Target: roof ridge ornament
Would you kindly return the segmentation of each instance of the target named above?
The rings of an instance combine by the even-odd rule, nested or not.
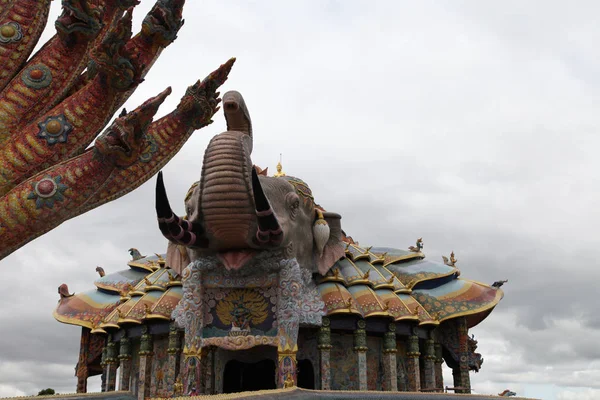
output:
[[[453,251],[452,250],[449,260],[446,256],[442,256],[442,258],[444,262],[445,265],[456,268],[456,264],[457,260]]]
[[[420,253],[423,248],[423,240],[422,238],[418,238],[415,246],[409,246],[408,248],[411,252]]]

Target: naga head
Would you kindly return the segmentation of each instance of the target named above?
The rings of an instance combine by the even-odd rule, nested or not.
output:
[[[123,110],[122,114],[112,123],[110,127],[97,138],[95,142],[95,148],[98,154],[104,157],[110,158],[118,167],[125,168],[135,162],[140,156],[143,149],[144,135],[155,114],[160,106],[171,92],[171,88],[169,87],[156,96],[148,100],[133,111],[128,113]]]
[[[91,2],[87,0],[62,0],[62,12],[55,23],[58,35],[64,40],[76,40],[80,37],[84,40],[88,40],[98,34],[102,26],[103,9],[100,6],[90,4]]]
[[[177,38],[177,33],[183,25],[182,12],[185,0],[158,0],[150,11],[143,20],[141,33],[148,38],[161,47],[165,47]]]
[[[172,243],[187,247],[188,258],[192,260],[205,256],[215,256],[226,270],[244,270],[260,262],[260,255],[267,253],[287,259],[296,258],[300,266],[310,271],[325,274],[334,263],[344,255],[340,215],[326,211],[316,203],[308,185],[300,179],[288,176],[270,177],[262,175],[253,165],[251,158],[252,146],[252,131],[248,110],[239,92],[229,92],[223,95],[223,101],[228,130],[212,138],[205,152],[200,183],[192,188],[186,197],[186,218],[181,218],[174,214],[168,202],[162,176],[157,181],[156,206],[160,230]],[[175,251],[171,245],[168,251]]]
[[[125,45],[131,36],[132,12],[131,8],[126,11],[122,19],[117,19],[100,44],[90,51],[90,61],[88,67],[88,74],[92,77],[99,73],[102,74],[108,85],[117,90],[127,90],[141,82],[139,68],[135,67],[132,61],[133,55],[126,50]]]

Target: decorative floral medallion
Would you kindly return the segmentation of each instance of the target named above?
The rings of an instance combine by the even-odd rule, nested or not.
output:
[[[142,153],[139,158],[140,161],[146,163],[151,161],[153,157],[154,153],[158,152],[158,146],[154,138],[150,135],[144,134],[142,140],[144,141],[145,147]]]
[[[54,178],[46,176],[33,185],[33,190],[29,194],[27,198],[35,201],[37,210],[44,207],[53,208],[55,202],[64,200],[63,194],[67,187],[67,186],[61,183],[62,177],[58,176]]]
[[[22,29],[19,23],[15,22],[9,22],[4,24],[0,25],[0,43],[6,44],[20,41],[23,37]]]
[[[45,121],[39,123],[38,125],[40,129],[38,133],[38,137],[46,139],[49,145],[53,145],[57,143],[65,143],[67,140],[68,134],[72,131],[73,127],[67,120],[65,116],[62,113],[61,115],[48,117]]]
[[[26,68],[22,75],[22,80],[28,87],[36,89],[41,89],[47,87],[51,84],[52,80],[52,76],[51,72],[49,68],[43,64],[35,64],[27,68]]]

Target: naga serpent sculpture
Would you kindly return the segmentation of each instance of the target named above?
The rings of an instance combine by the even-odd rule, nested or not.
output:
[[[220,102],[218,89],[226,80],[234,62],[233,57],[203,80],[189,87],[175,110],[160,119],[152,121],[158,107],[172,90],[168,88],[130,113],[125,111],[99,136],[116,111],[121,107],[141,82],[164,48],[174,41],[183,23],[182,12],[185,0],[158,0],[143,21],[141,31],[132,37],[131,21],[133,8],[140,2],[136,0],[62,0],[62,13],[55,23],[57,33],[34,55],[30,56],[47,22],[51,0],[0,0],[0,238],[0,259],[71,218],[127,194],[149,179],[175,155],[194,131],[210,124]]]

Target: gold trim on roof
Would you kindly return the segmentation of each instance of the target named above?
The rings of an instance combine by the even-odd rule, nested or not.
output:
[[[95,328],[94,327],[91,322],[87,321],[80,320],[63,316],[57,313],[57,312],[56,308],[53,312],[53,317],[58,321],[65,324],[75,325],[85,327],[91,329]]]
[[[468,316],[478,314],[491,309],[498,305],[499,301],[503,298],[504,292],[500,289],[497,290],[501,293],[496,293],[496,298],[488,304],[483,306],[476,309],[466,311],[454,314],[450,315],[452,316],[445,317],[439,320],[440,323],[448,320],[464,316]]]
[[[365,286],[371,294],[376,300],[379,305],[380,309],[382,310],[380,313],[385,316],[393,318],[395,317],[388,312],[389,306],[387,308],[382,304],[378,295],[374,291],[371,287],[367,286]],[[369,314],[369,316],[376,316],[380,312],[376,312],[374,313]]]
[[[117,322],[117,324],[128,323],[139,324],[137,325],[142,324],[142,321],[140,321],[128,318],[124,318],[122,319],[120,318]],[[119,328],[121,328],[120,325],[119,326],[118,324]]]
[[[400,261],[403,261],[411,259],[424,259],[425,257],[424,253],[419,252],[417,253],[409,254],[401,256],[395,258],[389,262],[385,263],[384,261],[383,267],[385,268],[389,265],[394,264]]]
[[[160,319],[170,321],[171,319],[171,318],[158,314],[148,314],[142,318],[144,319],[142,320],[153,319]]]

